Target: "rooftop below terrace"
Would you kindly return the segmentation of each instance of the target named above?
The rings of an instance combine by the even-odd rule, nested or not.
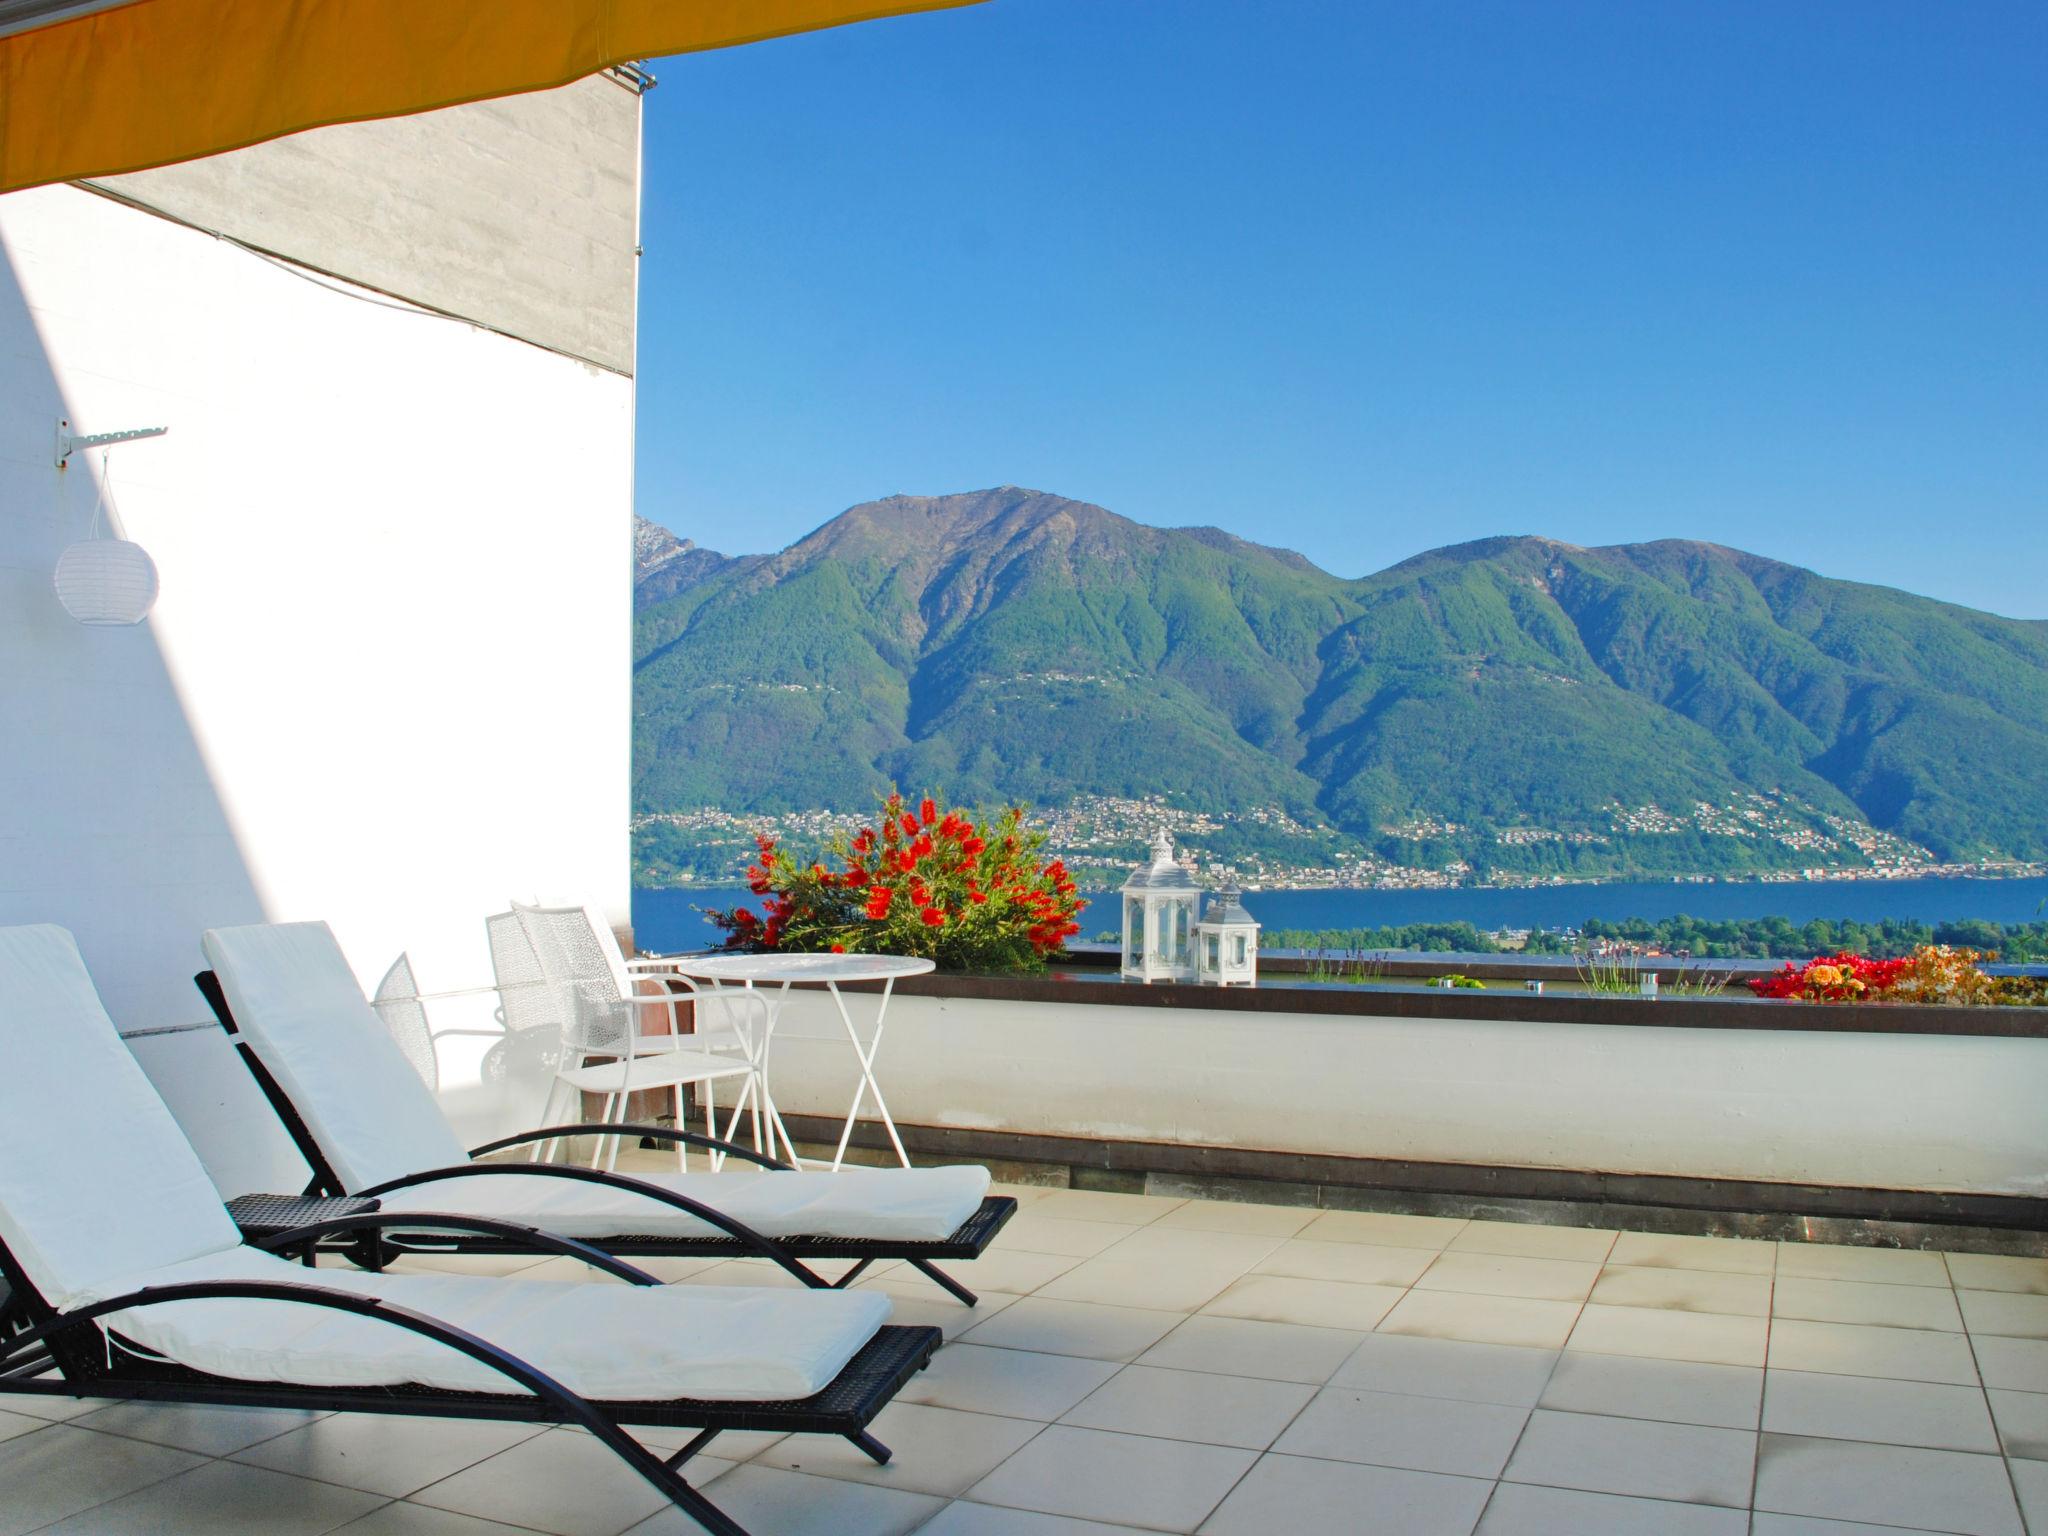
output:
[[[690,1465],[722,1506],[760,1536],[1107,1536],[1116,1532],[1397,1531],[1412,1536],[1638,1533],[1651,1536],[1847,1536],[1875,1529],[2005,1536],[2048,1530],[2048,1260],[1934,1251],[1903,1251],[1014,1186],[1023,1207],[984,1260],[956,1267],[984,1299],[966,1310],[901,1266],[879,1266],[857,1283],[892,1296],[899,1321],[940,1325],[950,1342],[875,1425],[896,1456],[879,1468],[839,1440],[726,1435]],[[697,1531],[579,1430],[232,1410],[13,1400],[0,1415],[0,1524],[7,1532],[348,1533],[352,1536],[670,1536]],[[654,1261],[678,1285],[777,1284],[782,1276],[751,1262]],[[582,1273],[566,1260],[470,1259],[462,1267],[565,1280]]]

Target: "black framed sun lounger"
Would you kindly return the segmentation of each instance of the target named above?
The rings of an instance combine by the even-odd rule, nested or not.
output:
[[[902,1260],[969,1306],[977,1296],[937,1265],[980,1257],[1018,1207],[1014,1198],[988,1195],[985,1168],[852,1168],[832,1174],[802,1173],[756,1150],[663,1126],[549,1125],[473,1148],[463,1148],[434,1097],[370,1007],[326,924],[297,923],[210,930],[202,941],[212,968],[194,979],[313,1172],[307,1193],[376,1198],[382,1210],[449,1209],[547,1228],[632,1257],[763,1257],[814,1287],[828,1284],[807,1266],[819,1260],[850,1260],[852,1267],[830,1284],[843,1288],[878,1260]],[[472,1162],[475,1157],[574,1135],[623,1132],[660,1141],[716,1149],[753,1166],[746,1173],[627,1175],[544,1163]],[[421,1242],[387,1232],[351,1248],[362,1263],[395,1251],[492,1252],[494,1239],[454,1235]]]
[[[686,1463],[728,1429],[843,1435],[879,1462],[890,1456],[867,1427],[941,1343],[939,1329],[886,1326],[886,1296],[663,1285],[627,1262],[576,1240],[469,1214],[351,1212],[278,1234],[266,1248],[244,1244],[197,1157],[108,1020],[68,932],[45,926],[0,930],[0,1044],[11,1069],[0,1077],[0,1278],[12,1300],[0,1327],[0,1396],[55,1396],[577,1424],[714,1536],[748,1535],[683,1475]],[[278,1255],[325,1239],[374,1233],[392,1224],[430,1226],[580,1260],[626,1285],[302,1270]],[[629,1425],[695,1429],[682,1449],[665,1456],[643,1445]],[[82,1123],[114,1124],[119,1134],[82,1138],[65,1133]]]

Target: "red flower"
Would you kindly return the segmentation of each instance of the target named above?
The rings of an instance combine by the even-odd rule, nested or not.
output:
[[[846,953],[845,945],[838,943],[834,943],[831,947],[831,953],[838,954],[842,954]]]
[[[928,827],[934,825],[938,819],[938,811],[934,800],[929,796],[920,801],[919,814],[923,825]]]
[[[969,899],[976,904],[985,904],[989,899],[986,893],[979,890],[971,890],[969,893]]]
[[[961,842],[961,850],[964,855],[977,855],[984,851],[986,844],[983,839],[978,836],[970,836]]]
[[[878,884],[870,887],[865,912],[869,919],[879,921],[887,917],[893,896],[893,892],[889,887]]]
[[[900,824],[905,836],[915,837],[920,833],[921,828],[917,818],[905,812],[900,819]]]
[[[921,917],[924,924],[929,927],[940,927],[945,923],[946,917],[944,912],[934,907],[925,907],[921,913]]]
[[[935,844],[933,838],[928,835],[920,835],[910,846],[910,853],[918,858],[930,856],[935,850]]]

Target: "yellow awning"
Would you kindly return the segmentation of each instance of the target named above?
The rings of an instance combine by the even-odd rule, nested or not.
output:
[[[29,0],[0,8],[0,193],[53,182],[131,171],[209,155],[325,124],[394,116],[558,86],[631,60],[724,47],[880,17],[955,7],[977,0],[226,0]]]

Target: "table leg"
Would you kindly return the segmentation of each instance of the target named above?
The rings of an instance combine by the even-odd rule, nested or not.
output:
[[[908,1168],[911,1164],[873,1072],[873,1065],[886,1022],[886,1012],[893,993],[893,978],[885,980],[876,1018],[876,1029],[865,1050],[836,983],[827,983],[861,1067],[861,1078],[841,1134],[832,1165],[833,1171],[839,1172],[865,1096],[871,1091],[901,1165]]]

